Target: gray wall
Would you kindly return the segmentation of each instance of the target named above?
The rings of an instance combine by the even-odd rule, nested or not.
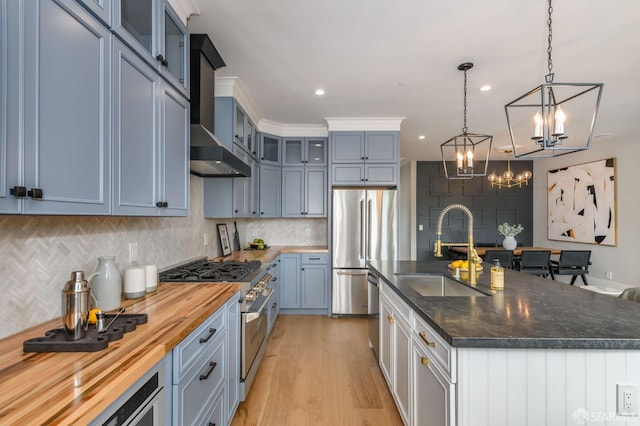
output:
[[[418,227],[416,233],[417,246],[416,250],[417,260],[433,259],[433,247],[437,225],[437,218],[442,209],[451,203],[461,203],[472,211],[474,222],[474,242],[478,245],[501,244],[503,237],[497,233],[497,225],[503,223],[520,224],[525,228],[516,238],[519,244],[526,246],[533,244],[533,182],[520,188],[502,189],[492,188],[486,177],[479,177],[467,180],[446,180],[442,164],[438,161],[417,162],[416,205]],[[461,210],[452,210],[444,217],[442,227],[442,242],[467,242],[467,216]],[[511,168],[515,174],[526,169],[533,170],[532,161],[512,161]],[[507,161],[491,161],[490,171],[503,172],[507,167]],[[420,232],[420,224],[424,229]]]

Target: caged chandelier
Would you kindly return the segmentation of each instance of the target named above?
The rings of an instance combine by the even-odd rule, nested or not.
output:
[[[510,148],[503,151],[507,154],[507,170],[500,174],[493,172],[487,177],[492,187],[503,188],[522,187],[523,184],[528,186],[528,182],[532,177],[532,172],[527,170],[515,175],[511,169],[510,160],[509,156],[513,153]]]
[[[467,123],[467,71],[473,67],[473,63],[469,62],[458,65],[457,69],[464,72],[464,122],[462,133],[452,138],[441,144],[441,148],[442,160],[446,178],[449,179],[469,179],[480,176],[486,176],[487,172],[490,151],[493,137],[489,135],[477,134],[468,132]],[[485,142],[489,143],[482,147],[486,150],[486,157],[483,161],[477,162],[476,155],[480,153],[476,150],[477,146]]]
[[[552,1],[548,0],[548,19],[547,56],[548,74],[544,77],[546,82],[504,106],[515,158],[526,156],[533,158],[553,157],[589,149],[603,88],[603,83],[554,83],[552,56]]]

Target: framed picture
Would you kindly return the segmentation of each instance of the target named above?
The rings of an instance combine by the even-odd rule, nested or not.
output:
[[[217,228],[219,236],[222,253],[223,256],[227,256],[232,252],[228,234],[227,225],[225,224],[217,224]]]
[[[615,158],[601,160],[548,171],[548,239],[602,245],[617,246],[616,215]]]

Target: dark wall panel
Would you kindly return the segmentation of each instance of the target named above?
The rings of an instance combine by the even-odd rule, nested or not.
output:
[[[503,237],[497,233],[497,226],[502,223],[520,224],[526,229],[516,237],[519,245],[532,245],[533,207],[532,182],[520,188],[501,189],[492,188],[486,177],[479,177],[468,180],[446,180],[441,161],[418,162],[416,177],[417,224],[425,226],[423,231],[417,231],[417,260],[433,260],[433,244],[436,240],[437,218],[444,207],[454,203],[463,204],[472,211],[474,222],[474,243],[481,245],[501,245]],[[468,233],[468,218],[461,210],[452,210],[444,217],[442,225],[442,242],[466,242]],[[515,174],[522,170],[533,170],[532,161],[514,161],[510,164]],[[507,167],[507,161],[491,161],[489,171],[503,172]]]

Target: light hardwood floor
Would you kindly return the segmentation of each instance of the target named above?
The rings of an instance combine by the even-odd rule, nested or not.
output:
[[[258,373],[245,402],[241,403],[232,422],[233,426],[246,425],[286,426],[325,425],[339,426],[346,425],[403,425],[373,353],[368,345],[367,322],[365,318],[343,318],[333,319],[322,316],[303,316],[281,315],[277,320],[271,335]]]

